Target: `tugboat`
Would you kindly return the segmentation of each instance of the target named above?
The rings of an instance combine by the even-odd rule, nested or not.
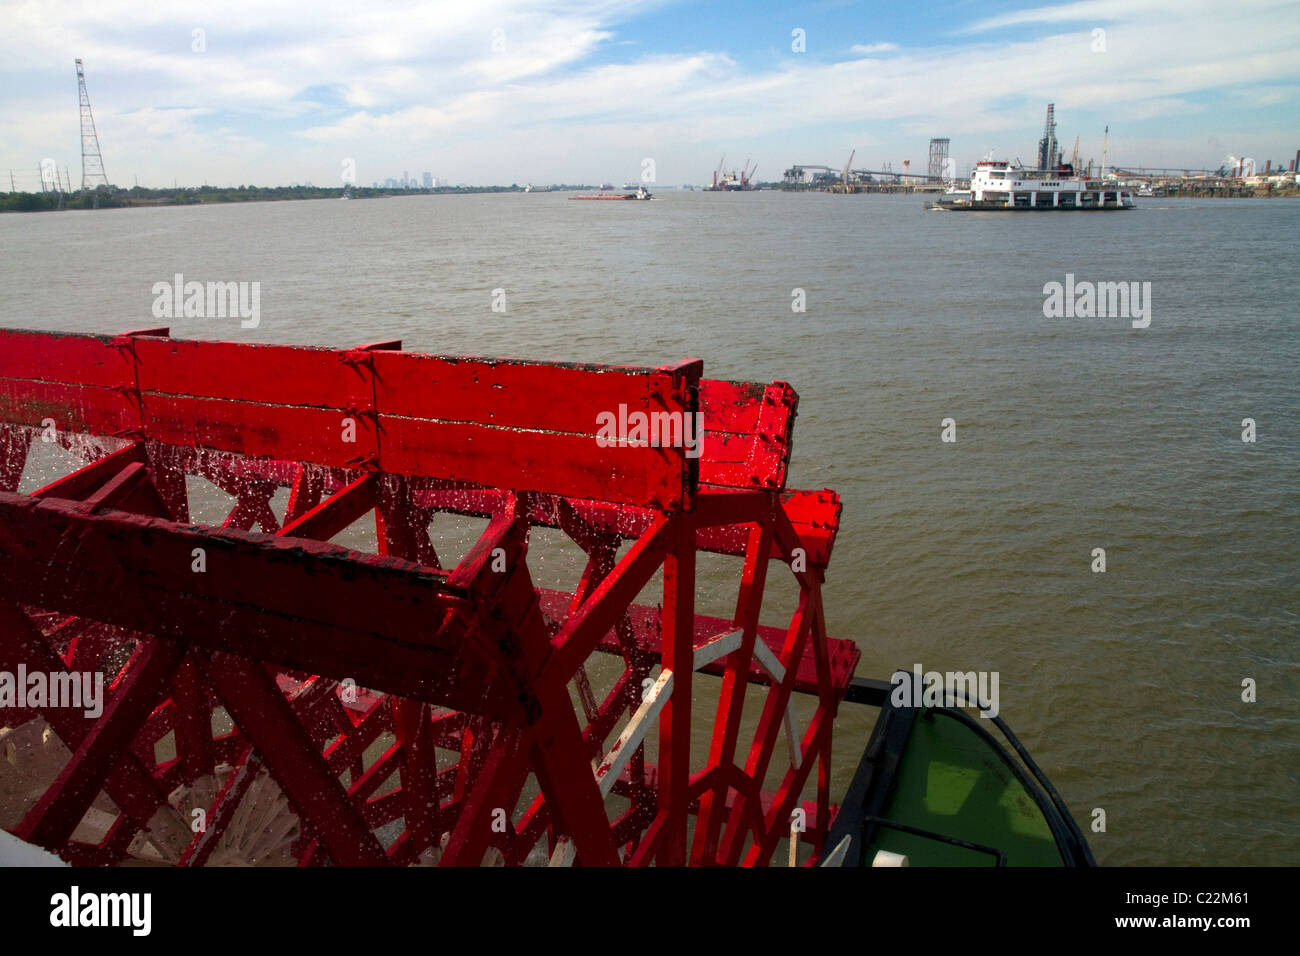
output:
[[[968,189],[951,187],[928,208],[950,211],[1103,211],[1131,209],[1135,206],[1131,189],[1076,173],[1070,164],[1062,164],[1054,169],[1029,169],[1013,166],[1007,161],[983,160],[976,164]]]

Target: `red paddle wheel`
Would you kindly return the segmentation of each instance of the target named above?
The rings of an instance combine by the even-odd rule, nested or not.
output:
[[[116,337],[0,330],[0,674],[0,826],[77,864],[343,864],[767,864],[793,834],[820,854],[833,809],[829,799],[832,722],[859,658],[854,644],[826,637],[821,588],[841,513],[836,494],[785,489],[797,397],[791,387],[705,380],[698,359],[658,368],[555,364],[405,353],[395,341],[342,350],[179,340],[157,328]],[[538,587],[528,558],[531,529],[556,529],[584,555],[580,579],[570,592]],[[733,616],[696,614],[698,555],[737,557],[739,585]],[[487,524],[461,560],[444,565],[430,523],[443,514]],[[86,464],[35,489],[25,467],[36,443],[61,445]],[[795,581],[795,607],[785,627],[759,623],[771,562]],[[193,519],[208,481],[234,501],[219,525]],[[373,514],[377,554],[330,544]],[[104,679],[98,714],[90,704],[94,674]],[[635,603],[659,579],[662,599]],[[695,415],[702,415],[702,442],[690,443]],[[618,421],[616,441],[599,423]]]

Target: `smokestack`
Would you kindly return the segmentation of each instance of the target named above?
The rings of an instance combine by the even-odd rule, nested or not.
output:
[[[1300,149],[1298,149],[1296,155],[1295,159],[1293,162],[1293,170],[1300,172]]]
[[[1271,160],[1266,160],[1266,166],[1264,171],[1265,175],[1269,174],[1271,170]]]

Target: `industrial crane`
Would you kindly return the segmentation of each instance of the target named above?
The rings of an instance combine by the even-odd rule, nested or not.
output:
[[[850,168],[856,152],[855,148],[851,153],[842,170],[838,187],[835,191],[840,191],[847,193],[851,191],[849,181]]]

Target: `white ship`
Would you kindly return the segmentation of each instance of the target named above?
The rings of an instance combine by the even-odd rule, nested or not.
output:
[[[1063,164],[1056,169],[1029,169],[1013,166],[1007,161],[984,160],[977,163],[967,189],[951,187],[929,208],[949,210],[1001,211],[1119,210],[1135,208],[1131,189],[1112,182],[1077,174],[1069,164]]]

